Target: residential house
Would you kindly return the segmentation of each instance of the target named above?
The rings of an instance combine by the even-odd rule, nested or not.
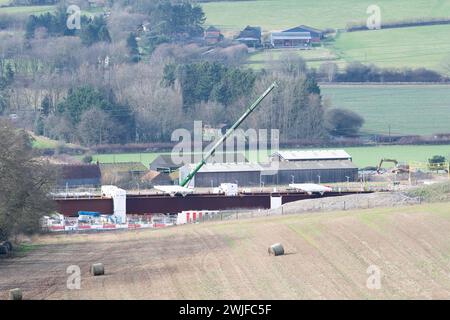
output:
[[[215,44],[219,42],[223,39],[223,35],[221,33],[219,29],[213,26],[211,26],[207,28],[204,33],[204,39],[206,43],[210,45]]]
[[[261,47],[262,42],[261,40],[262,34],[261,27],[256,27],[248,26],[243,30],[241,31],[236,39],[238,41],[246,45],[250,48],[256,48]]]

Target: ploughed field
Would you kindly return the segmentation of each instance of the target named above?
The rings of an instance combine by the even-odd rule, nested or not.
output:
[[[331,299],[335,298],[354,299],[407,298],[450,299],[450,203],[440,203],[406,207],[272,217],[175,227],[169,229],[114,233],[44,236],[34,240],[32,249],[13,258],[0,259],[0,298],[7,298],[8,289],[19,287],[23,289],[25,299]],[[66,270],[69,265],[78,265],[81,269],[81,290],[68,290],[66,284],[68,277]],[[381,286],[380,290],[367,288],[368,269],[371,265],[381,270]],[[280,242],[285,246],[286,255],[277,257],[269,256],[267,250],[270,244]],[[105,276],[94,277],[89,274],[89,266],[97,262],[105,263]]]

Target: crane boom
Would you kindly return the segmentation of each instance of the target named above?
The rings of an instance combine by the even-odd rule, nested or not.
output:
[[[203,158],[196,166],[180,184],[180,186],[184,187],[189,184],[189,183],[195,175],[206,163],[209,158],[213,155],[215,151],[242,123],[259,105],[270,93],[274,89],[277,87],[277,83],[275,81],[245,112],[236,122],[217,142],[204,156]]]

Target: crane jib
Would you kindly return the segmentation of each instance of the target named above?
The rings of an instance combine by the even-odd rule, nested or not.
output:
[[[205,165],[207,161],[219,146],[224,143],[229,136],[239,127],[242,123],[259,105],[269,94],[273,89],[277,87],[277,83],[275,81],[245,112],[236,122],[219,140],[210,150],[196,166],[187,176],[180,184],[180,186],[185,187],[192,179],[199,170]]]

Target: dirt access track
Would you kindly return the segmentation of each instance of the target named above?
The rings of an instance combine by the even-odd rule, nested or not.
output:
[[[48,236],[35,239],[33,250],[14,258],[0,259],[0,298],[6,299],[8,289],[22,287],[25,299],[354,299],[407,298],[450,299],[450,203],[394,208],[296,215],[182,226],[160,230]],[[66,285],[68,277],[66,270],[69,265],[78,265],[81,269],[81,290],[69,290]],[[376,266],[381,272],[381,289],[367,288],[369,266]],[[287,254],[279,257],[268,256],[267,247],[278,241],[284,245]],[[89,265],[102,261],[106,272],[104,276],[94,277],[89,274]]]

